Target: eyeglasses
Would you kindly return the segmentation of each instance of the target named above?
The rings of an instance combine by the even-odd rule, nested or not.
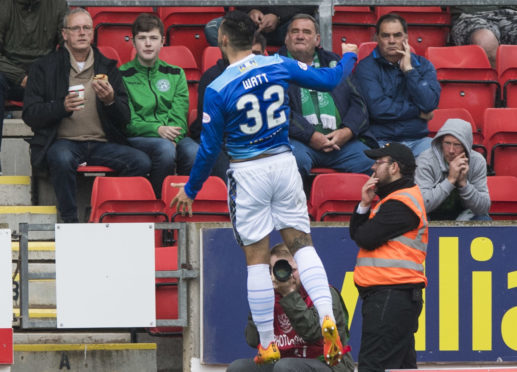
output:
[[[64,28],[71,31],[72,32],[76,33],[81,31],[82,29],[84,32],[88,32],[92,31],[93,27],[89,25],[79,26],[78,24],[77,26],[65,27]]]
[[[377,166],[378,166],[382,164],[388,163],[389,164],[393,163],[393,160],[377,160],[373,163]]]

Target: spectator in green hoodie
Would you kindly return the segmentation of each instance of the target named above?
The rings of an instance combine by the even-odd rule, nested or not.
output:
[[[133,41],[137,54],[133,60],[120,67],[129,97],[129,104],[131,112],[131,121],[126,130],[131,145],[147,153],[151,159],[152,164],[150,178],[157,197],[160,198],[163,179],[167,176],[175,173],[176,151],[176,143],[182,139],[187,133],[187,116],[189,103],[188,96],[188,87],[184,71],[179,67],[168,64],[158,58],[159,54],[164,42],[164,30],[162,21],[155,15],[145,13],[138,16],[132,26]]]

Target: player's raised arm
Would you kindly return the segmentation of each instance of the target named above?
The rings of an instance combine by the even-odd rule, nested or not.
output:
[[[332,68],[313,68],[302,62],[288,59],[283,60],[286,61],[286,67],[290,75],[290,80],[302,87],[322,91],[330,91],[336,87],[342,79],[348,76],[352,71],[357,60],[357,53],[358,47],[354,44],[348,44],[342,43],[342,50],[344,53],[338,64]]]

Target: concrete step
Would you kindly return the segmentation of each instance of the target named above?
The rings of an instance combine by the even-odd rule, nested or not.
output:
[[[0,176],[0,205],[5,206],[16,206],[31,205],[31,192],[30,177],[26,176]]]
[[[24,139],[32,137],[33,133],[30,127],[29,127],[20,119],[5,119],[3,127],[3,138],[0,157],[2,166],[3,175],[16,175],[31,176],[31,171],[29,145]]]
[[[101,371],[152,372],[157,371],[156,348],[156,343],[98,343],[58,344],[18,344],[14,343],[14,363],[11,368],[12,372],[68,370],[77,371]]]
[[[8,224],[10,229],[15,233],[19,231],[19,223],[42,224],[55,224],[57,220],[57,210],[55,206],[0,206],[0,220]],[[35,231],[29,233],[29,240],[54,240],[54,232]]]
[[[55,260],[55,241],[29,241],[29,261],[34,260],[46,260],[51,261]],[[13,241],[11,245],[12,253],[12,259],[17,261],[19,253],[19,241]]]

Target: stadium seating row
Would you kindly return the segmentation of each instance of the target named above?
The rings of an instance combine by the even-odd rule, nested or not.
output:
[[[349,6],[336,6],[334,15],[332,19],[332,28],[333,34],[332,49],[337,53],[341,51],[340,42],[354,43],[358,45],[364,42],[374,41],[375,25],[378,19],[385,14],[395,12],[402,16],[408,23],[409,44],[413,46],[416,54],[423,55],[428,47],[433,46],[445,46],[446,44],[450,27],[450,13],[448,7],[400,7],[380,6],[376,7],[362,6],[351,7]]]
[[[323,174],[317,175],[314,181],[309,206],[309,211],[316,221],[349,221],[356,205],[361,199],[361,188],[368,178],[368,176],[363,174],[347,173],[333,173],[331,174]],[[491,200],[491,207],[488,214],[495,220],[509,220],[517,218],[517,197],[514,187],[517,188],[517,177],[509,176],[488,176],[487,182]]]
[[[152,188],[148,180],[142,177],[97,177],[94,183],[91,200],[92,208],[90,222],[162,222],[166,221],[177,222],[230,222],[227,204],[227,188],[223,181],[216,177],[209,177],[192,206],[193,217],[183,216],[169,207],[170,202],[177,193],[177,189],[170,183],[184,183],[188,177],[184,176],[169,176],[164,180],[163,195],[161,200],[156,199]],[[356,205],[361,199],[361,189],[369,176],[363,174],[334,172],[315,175],[308,206],[309,213],[314,221],[348,221]],[[514,191],[514,186],[517,187],[517,176],[488,176],[488,185],[492,202],[492,206],[489,213],[495,219],[510,219],[517,217],[517,196]],[[157,236],[157,248],[163,243],[161,236]],[[169,241],[165,246],[171,246]]]

